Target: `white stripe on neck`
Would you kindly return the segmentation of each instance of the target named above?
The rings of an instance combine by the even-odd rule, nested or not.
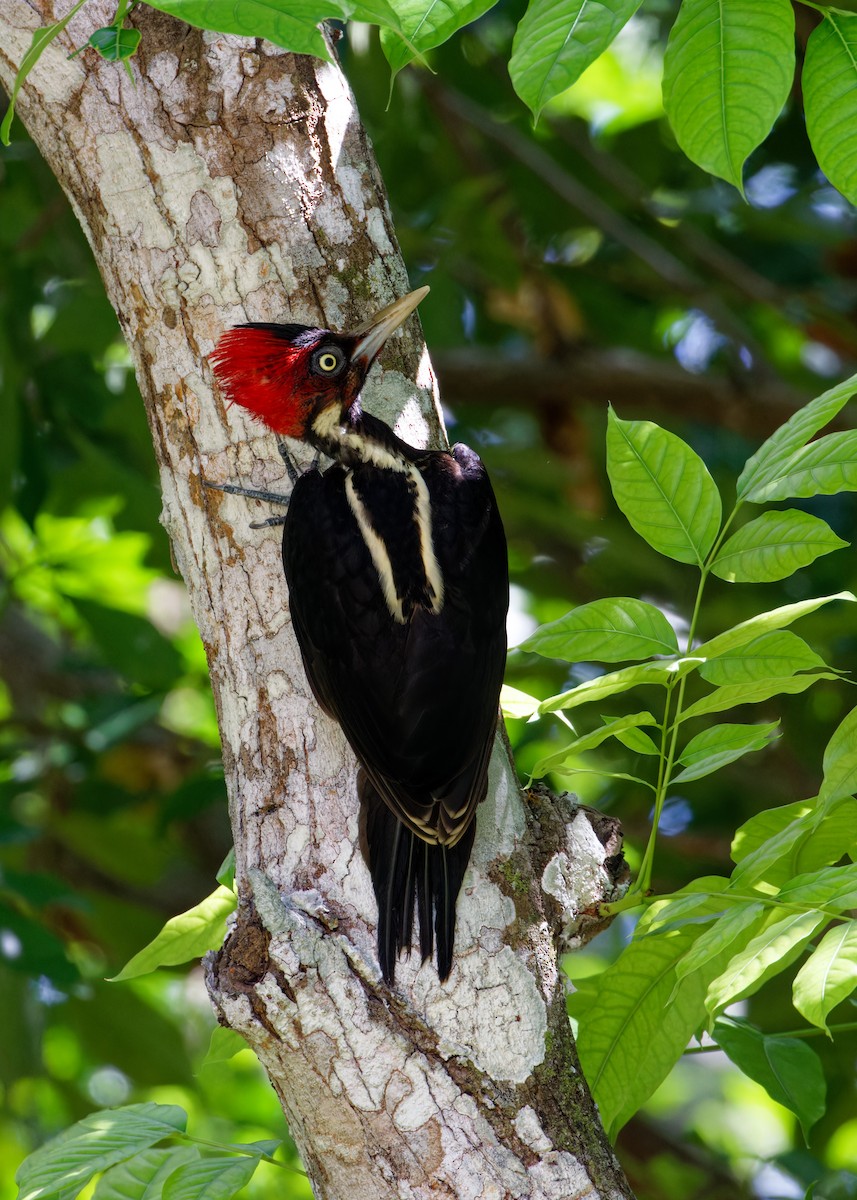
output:
[[[401,624],[406,624],[402,603],[397,591],[393,575],[392,565],[387,547],[372,525],[369,515],[362,501],[356,492],[352,474],[348,472],[345,479],[345,492],[347,501],[356,520],[362,536],[373,562],[387,607],[394,620]]]
[[[341,410],[335,405],[322,410],[313,422],[312,428],[315,435],[323,441],[351,452],[361,461],[377,467],[403,473],[408,471],[411,464],[402,456],[395,451],[370,438],[366,438],[348,428],[342,419]]]

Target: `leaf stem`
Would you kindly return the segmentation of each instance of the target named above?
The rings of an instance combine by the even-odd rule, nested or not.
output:
[[[857,1030],[857,1021],[838,1025],[830,1026],[827,1030],[814,1027],[785,1031],[764,1035],[772,1037],[808,1038],[813,1037],[831,1035],[838,1033],[852,1032]],[[690,1055],[714,1052],[723,1050],[717,1043],[685,1048],[683,1055]]]
[[[637,878],[625,899],[647,894],[650,890],[654,864],[654,854],[659,824],[672,776],[676,755],[678,733],[682,715],[687,675],[679,680],[674,714],[671,720],[670,707],[674,685],[668,685],[667,698],[665,703],[659,766],[653,810],[652,828]],[[711,568],[741,505],[739,500],[723,524],[704,562],[700,562],[700,578],[688,631],[685,653],[690,656],[696,635],[704,590]]]
[[[222,1153],[230,1153],[248,1156],[297,1174],[307,1178],[306,1172],[282,1162],[263,1152],[246,1147],[233,1144],[215,1142],[180,1131],[176,1131],[171,1137],[218,1151]]]

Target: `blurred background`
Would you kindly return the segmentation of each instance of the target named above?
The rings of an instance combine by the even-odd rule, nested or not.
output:
[[[450,437],[478,448],[491,473],[509,535],[513,588],[510,645],[580,603],[607,596],[637,596],[659,605],[685,632],[698,578],[689,568],[658,556],[633,534],[612,502],[603,465],[607,403],[623,417],[654,420],[687,440],[706,461],[730,504],[739,467],[756,446],[801,403],[857,370],[857,213],[817,172],[796,96],[746,170],[747,201],[685,160],[663,119],[659,85],[664,41],[678,3],[650,0],[607,54],[545,112],[536,129],[512,91],[505,65],[523,2],[503,1],[429,59],[434,71],[406,70],[393,87],[373,29],[351,26],[338,46],[379,160],[413,287],[430,281],[433,294],[420,313],[441,383]],[[14,1197],[13,1168],[35,1146],[96,1107],[147,1099],[178,1103],[190,1111],[192,1133],[228,1142],[286,1135],[279,1104],[250,1053],[202,1067],[214,1023],[198,968],[160,972],[125,984],[104,983],[173,916],[207,896],[231,843],[215,719],[202,650],[160,525],[153,453],[126,349],[74,215],[18,123],[11,148],[0,151],[0,1134],[0,1200]],[[810,1180],[826,1178],[814,1195],[834,1200],[857,1196],[857,1035],[813,1042],[826,1064],[829,1109],[805,1147],[795,1120],[717,1053],[689,1055],[620,1137],[618,1152],[640,1200],[803,1197]],[[668,799],[656,869],[656,890],[670,890],[703,873],[728,873],[730,835],[753,812],[817,794],[823,746],[854,700],[849,685],[823,681],[801,696],[778,697],[738,719],[783,719],[781,741]],[[711,579],[703,638],[764,608],[857,586],[857,565],[850,547],[773,586],[734,586]],[[549,782],[622,819],[632,867],[648,837],[650,793],[629,783],[578,772]],[[833,605],[804,620],[797,629],[830,664],[857,669],[857,630],[849,606]],[[554,694],[597,671],[511,650],[507,682],[540,697]],[[802,1025],[791,1006],[787,979],[776,978],[741,1009],[767,1032]],[[555,717],[509,727],[521,774],[568,737]],[[622,919],[567,967],[578,979],[618,953],[630,933]],[[306,1182],[263,1165],[246,1191],[249,1197],[310,1197]],[[857,526],[857,502],[849,495],[805,502],[850,541]],[[608,769],[636,773],[646,767],[620,747],[599,752]],[[799,56],[815,17],[797,4]],[[848,1023],[856,1013],[847,1003],[831,1019]],[[584,733],[602,714],[575,721]]]

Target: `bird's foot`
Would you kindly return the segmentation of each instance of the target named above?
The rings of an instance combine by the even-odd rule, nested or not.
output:
[[[229,494],[245,496],[249,498],[257,499],[284,506],[288,506],[291,497],[278,493],[270,492],[265,490],[246,488],[242,486],[233,484],[221,484],[202,478],[201,481],[204,487],[214,490],[219,490]]]
[[[277,438],[277,448],[284,463],[288,475],[293,485],[297,483],[301,475],[318,468],[321,456],[321,451],[316,451],[313,459],[309,465],[302,471],[298,469],[293,459],[290,451],[284,440]]]

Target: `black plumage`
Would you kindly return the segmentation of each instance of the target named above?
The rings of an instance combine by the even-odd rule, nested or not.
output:
[[[378,952],[384,977],[392,980],[396,955],[411,944],[414,906],[419,913],[421,955],[429,957],[436,942],[439,977],[448,976],[452,959],[456,900],[472,847],[476,805],[484,798],[504,663],[508,581],[505,537],[490,482],[478,455],[459,444],[449,453],[413,450],[370,416],[354,417],[355,432],[376,438],[417,469],[428,491],[434,552],[443,582],[442,604],[436,613],[429,610],[430,590],[423,567],[415,497],[407,473],[363,461],[306,472],[294,486],[284,529],[283,556],[293,622],[310,684],[320,705],[338,721],[360,762],[361,827],[379,908]],[[346,494],[348,476],[387,551],[404,620],[396,619],[386,603],[377,569]]]
[[[411,946],[416,910],[423,958],[436,954],[440,978],[447,978],[452,964],[456,902],[473,844],[476,807],[485,795],[504,663],[508,578],[505,538],[494,495],[480,458],[463,444],[448,452],[416,450],[405,443],[383,422],[362,412],[359,390],[387,339],[428,293],[425,286],[391,303],[350,334],[297,325],[253,324],[226,331],[210,359],[225,397],[246,409],[276,434],[306,441],[334,463],[296,478],[284,525],[283,556],[293,624],[310,684],[319,704],[340,724],[360,763],[361,844],[369,865],[379,909],[378,946],[382,975],[392,982],[398,952]],[[232,484],[220,486],[231,492],[247,491]],[[279,499],[250,489],[248,495]]]

